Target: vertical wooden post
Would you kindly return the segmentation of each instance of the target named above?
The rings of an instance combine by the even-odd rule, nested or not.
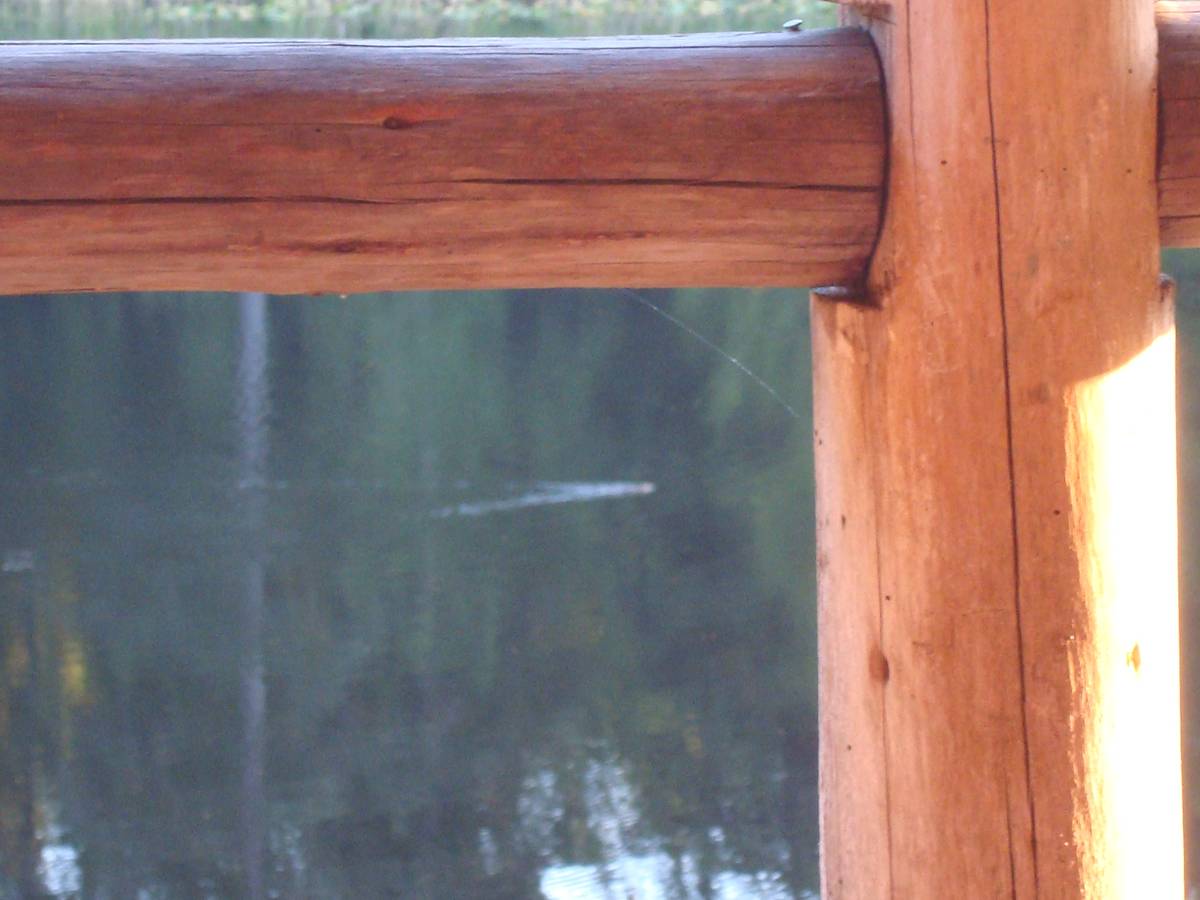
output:
[[[822,845],[823,888],[828,897],[1179,897],[1182,891],[1175,511],[1173,310],[1159,284],[1155,185],[1156,47],[1153,4],[1144,0],[962,0],[898,0],[867,6],[886,74],[891,128],[888,212],[863,306],[813,299],[820,581]]]

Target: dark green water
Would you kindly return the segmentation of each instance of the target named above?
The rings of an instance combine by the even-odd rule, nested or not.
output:
[[[757,372],[800,417],[725,359],[626,295],[597,292],[285,299],[234,296],[5,298],[0,309],[0,771],[0,896],[177,897],[796,897],[816,888],[815,649],[806,297],[800,292],[651,295]]]
[[[1200,600],[1200,453],[1200,368],[1200,251],[1169,251],[1164,254],[1163,270],[1178,279],[1179,291],[1177,312],[1178,366],[1178,443],[1181,604],[1182,686],[1185,840],[1189,891],[1195,892],[1200,886],[1200,745]]]
[[[816,889],[815,645],[808,338],[804,292],[656,292],[649,299],[726,349],[770,386],[769,390],[684,330],[622,292],[568,292],[306,298],[213,295],[4,298],[0,306],[0,897],[793,897]],[[1180,275],[1181,454],[1185,651],[1195,648],[1199,471],[1189,450],[1200,442],[1200,284],[1193,255],[1172,255],[1166,267]],[[1188,725],[1198,720],[1192,673],[1184,681]]]

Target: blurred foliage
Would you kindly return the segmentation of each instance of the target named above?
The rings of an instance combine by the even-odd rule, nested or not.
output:
[[[832,26],[836,17],[835,5],[814,0],[191,0],[0,0],[0,38],[15,39],[83,37],[250,37],[289,36],[398,39],[436,36],[597,34],[777,29],[785,21],[801,15],[810,27]]]

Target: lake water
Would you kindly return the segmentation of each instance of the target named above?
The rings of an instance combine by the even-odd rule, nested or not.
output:
[[[0,758],[0,897],[806,898],[817,888],[815,638],[807,300],[803,291],[642,293],[598,291],[300,298],[218,295],[5,298],[0,304]],[[1189,449],[1200,441],[1200,320],[1194,256],[1172,256],[1167,267],[1181,273],[1181,452],[1185,649],[1194,648],[1199,470]],[[1193,672],[1184,681],[1188,729],[1197,719]]]
[[[816,890],[815,628],[806,294],[797,292],[647,294],[757,374],[770,391],[698,339],[624,294],[597,292],[286,299],[228,295],[9,298],[0,308],[0,861],[0,897],[309,897],[792,898]]]

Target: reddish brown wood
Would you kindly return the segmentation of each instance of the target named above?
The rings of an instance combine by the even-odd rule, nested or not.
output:
[[[847,29],[802,33],[701,35],[678,37],[391,43],[221,41],[5,44],[0,55],[0,292],[142,289],[262,290],[279,292],[527,286],[787,285],[849,281],[862,272],[877,230],[885,146],[877,59],[864,33]]]
[[[1160,232],[1164,246],[1183,247],[1200,247],[1200,2],[1160,2],[1156,4],[1159,39],[1160,63],[1160,154],[1158,170]]]

